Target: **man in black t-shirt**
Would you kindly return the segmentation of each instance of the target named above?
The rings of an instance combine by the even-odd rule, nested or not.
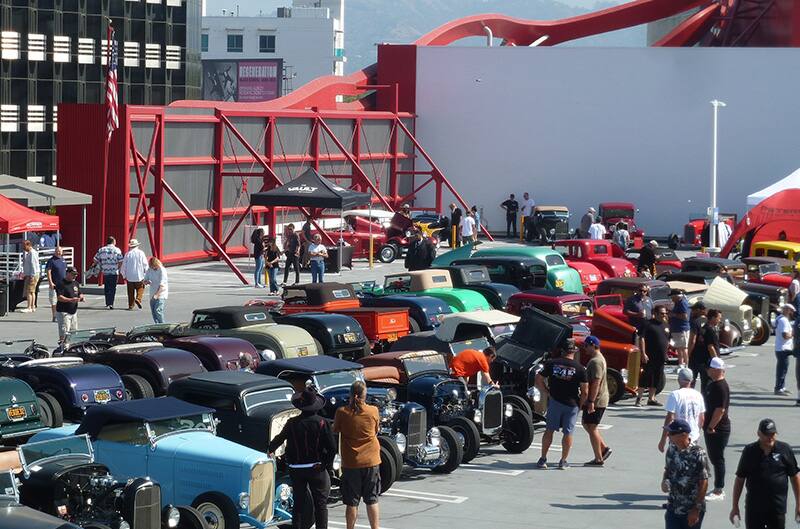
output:
[[[655,398],[660,381],[664,374],[664,366],[666,362],[670,339],[670,332],[667,325],[668,315],[666,306],[659,306],[654,311],[653,318],[643,325],[643,335],[640,339],[641,358],[644,365],[642,377],[639,386],[635,406],[640,406],[644,388],[648,388],[648,397],[647,406],[661,406],[662,404]]]
[[[451,248],[455,248],[461,245],[460,225],[463,214],[462,210],[454,203],[451,203],[449,207],[451,212],[450,223],[450,231],[448,234],[449,239],[453,239],[453,227],[455,227],[455,239],[450,241]]]
[[[758,441],[744,446],[736,473],[730,521],[735,524],[735,519],[740,518],[739,501],[743,489],[746,484],[747,490],[745,502],[745,525],[747,529],[783,529],[785,525],[785,516],[787,508],[787,481],[791,481],[795,499],[795,517],[800,516],[800,476],[796,459],[790,445],[776,440],[777,432],[776,425],[772,419],[763,419],[758,426]]]
[[[572,445],[572,436],[577,420],[579,410],[583,407],[588,395],[588,379],[584,367],[574,359],[577,348],[573,340],[569,339],[565,344],[560,357],[546,362],[542,370],[536,374],[535,384],[542,394],[549,397],[546,420],[546,431],[542,437],[542,454],[537,464],[537,468],[547,469],[546,459],[554,432],[560,429],[562,433],[562,453],[558,469],[567,469],[569,452]]]
[[[689,364],[695,375],[693,382],[694,386],[698,373],[701,381],[701,392],[705,390],[709,380],[706,370],[711,359],[719,356],[720,345],[719,340],[719,335],[717,329],[722,319],[721,311],[712,309],[708,311],[706,324],[702,327],[698,336],[690,353]]]
[[[513,237],[517,238],[517,219],[519,208],[519,203],[515,199],[514,193],[510,194],[508,199],[501,203],[500,207],[504,209],[506,213],[507,231],[507,238]]]
[[[725,377],[725,363],[719,356],[711,359],[707,370],[710,380],[703,394],[706,408],[704,430],[704,437],[708,456],[714,468],[714,489],[706,496],[706,501],[724,500],[725,461],[724,452],[730,436],[731,428],[728,412],[730,405],[730,390]]]
[[[80,292],[80,288],[76,280],[77,274],[77,270],[73,267],[67,267],[65,277],[56,287],[57,300],[56,307],[56,320],[58,325],[59,335],[59,341],[63,341],[67,334],[70,332],[78,330],[78,324],[77,311],[79,302],[84,301],[84,297]]]

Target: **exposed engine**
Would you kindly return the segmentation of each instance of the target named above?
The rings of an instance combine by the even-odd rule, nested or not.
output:
[[[454,418],[465,416],[471,407],[470,399],[464,386],[457,382],[440,383],[435,389],[433,399],[433,411],[435,416],[438,417],[437,422],[447,423]]]

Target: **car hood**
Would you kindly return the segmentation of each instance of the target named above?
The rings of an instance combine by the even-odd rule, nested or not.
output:
[[[123,389],[123,384],[119,375],[111,368],[107,366],[98,364],[86,364],[78,366],[60,369],[76,392],[82,391],[104,389]]]
[[[718,277],[714,279],[703,297],[703,301],[707,307],[718,309],[724,311],[738,311],[739,306],[743,304],[747,298],[747,294],[724,279]]]
[[[454,307],[461,311],[486,310],[490,310],[491,306],[487,302],[485,297],[476,291],[457,288],[441,288],[437,289],[432,289],[420,292],[420,294],[436,297],[445,301],[452,307]]]
[[[21,380],[3,377],[0,387],[2,391],[0,391],[0,406],[4,406],[11,403],[11,397],[14,396],[19,404],[33,402],[37,401],[35,395],[31,387]]]
[[[177,460],[190,461],[202,461],[203,465],[216,465],[229,466],[238,470],[245,464],[253,465],[269,458],[263,453],[216,436],[209,432],[193,431],[168,435],[156,441],[156,451],[162,457],[173,457]]]

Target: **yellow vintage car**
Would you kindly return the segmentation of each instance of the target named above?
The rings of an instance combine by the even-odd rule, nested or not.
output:
[[[788,259],[796,263],[795,268],[800,270],[800,243],[788,241],[782,241],[762,241],[754,243],[751,247],[750,256],[763,257],[776,257]]]

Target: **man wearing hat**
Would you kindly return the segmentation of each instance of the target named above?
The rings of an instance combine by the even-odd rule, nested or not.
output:
[[[404,264],[408,271],[423,270],[429,268],[436,256],[436,250],[430,239],[424,237],[421,231],[416,227],[411,230],[410,243],[406,255]]]
[[[680,289],[671,289],[670,294],[673,303],[673,307],[669,314],[669,329],[671,334],[671,338],[678,356],[679,367],[685,367],[688,363],[688,346],[690,331],[690,309],[688,301],[685,296],[685,291]]]
[[[704,392],[706,419],[703,424],[705,444],[709,458],[714,469],[714,489],[706,496],[708,501],[724,499],[725,463],[724,451],[728,443],[731,431],[731,424],[728,414],[730,406],[730,389],[725,377],[725,362],[719,357],[713,357],[710,362],[707,371],[710,380]]]
[[[77,271],[74,267],[70,266],[65,269],[65,277],[56,286],[57,303],[56,304],[56,321],[58,325],[59,337],[59,342],[63,341],[67,334],[70,332],[78,330],[78,320],[77,315],[78,303],[84,301],[84,297],[76,280],[77,276]]]
[[[656,263],[657,259],[655,251],[658,246],[658,242],[652,239],[649,243],[643,246],[640,251],[637,267],[637,271],[640,276],[652,278],[656,277]]]
[[[800,517],[800,476],[796,459],[790,445],[777,440],[777,429],[773,419],[765,418],[758,424],[758,441],[744,446],[736,473],[730,519],[733,524],[740,518],[739,502],[742,491],[746,485],[747,491],[745,501],[745,525],[747,529],[783,529],[785,525],[785,516],[787,508],[787,481],[791,481],[795,502],[795,518]]]
[[[665,457],[666,462],[662,482],[662,491],[668,493],[667,510],[665,517],[665,529],[700,529],[705,513],[705,498],[709,474],[709,464],[705,451],[691,440],[690,435],[691,427],[686,420],[677,419],[664,426],[665,435],[669,435],[670,445]]]
[[[142,307],[142,299],[144,291],[144,280],[148,267],[148,262],[145,253],[139,248],[140,244],[138,240],[134,238],[129,241],[129,249],[123,258],[120,270],[122,277],[126,280],[127,284],[128,310],[133,310],[135,304],[140,310]]]
[[[664,407],[666,411],[664,426],[667,426],[676,420],[681,420],[690,425],[689,437],[692,442],[697,442],[700,436],[701,428],[705,420],[705,403],[701,394],[690,386],[694,376],[691,369],[681,368],[677,372],[679,389],[672,392],[668,397]],[[665,429],[658,446],[659,451],[664,452],[666,442],[668,435]]]
[[[607,363],[600,349],[600,340],[596,337],[591,335],[586,337],[581,346],[581,352],[589,359],[586,365],[586,370],[588,381],[588,396],[583,408],[582,425],[588,435],[594,455],[593,459],[583,465],[596,467],[603,466],[605,460],[611,455],[612,451],[605,443],[598,429],[600,423],[609,402],[609,395],[607,387]]]
[[[781,313],[777,318],[775,324],[775,344],[776,370],[774,392],[777,395],[788,395],[791,393],[785,386],[785,381],[789,365],[789,359],[793,354],[794,343],[793,336],[794,332],[792,321],[795,316],[795,309],[793,305],[784,303],[781,307]],[[800,401],[800,395],[798,395],[798,401]]]
[[[320,529],[327,529],[328,525],[327,501],[330,491],[330,479],[327,468],[333,463],[336,452],[336,444],[328,422],[317,413],[325,404],[324,398],[311,388],[307,388],[303,391],[295,393],[291,400],[292,404],[301,411],[301,414],[289,419],[283,429],[269,444],[268,451],[272,458],[279,447],[286,443],[285,456],[294,492],[294,506],[292,520],[292,528],[297,529],[311,526],[311,520],[303,520],[306,498],[305,490],[310,490],[313,504],[315,526]]]
[[[589,207],[586,212],[581,218],[579,227],[579,231],[578,238],[589,238],[589,229],[593,223],[596,213],[595,208]]]

